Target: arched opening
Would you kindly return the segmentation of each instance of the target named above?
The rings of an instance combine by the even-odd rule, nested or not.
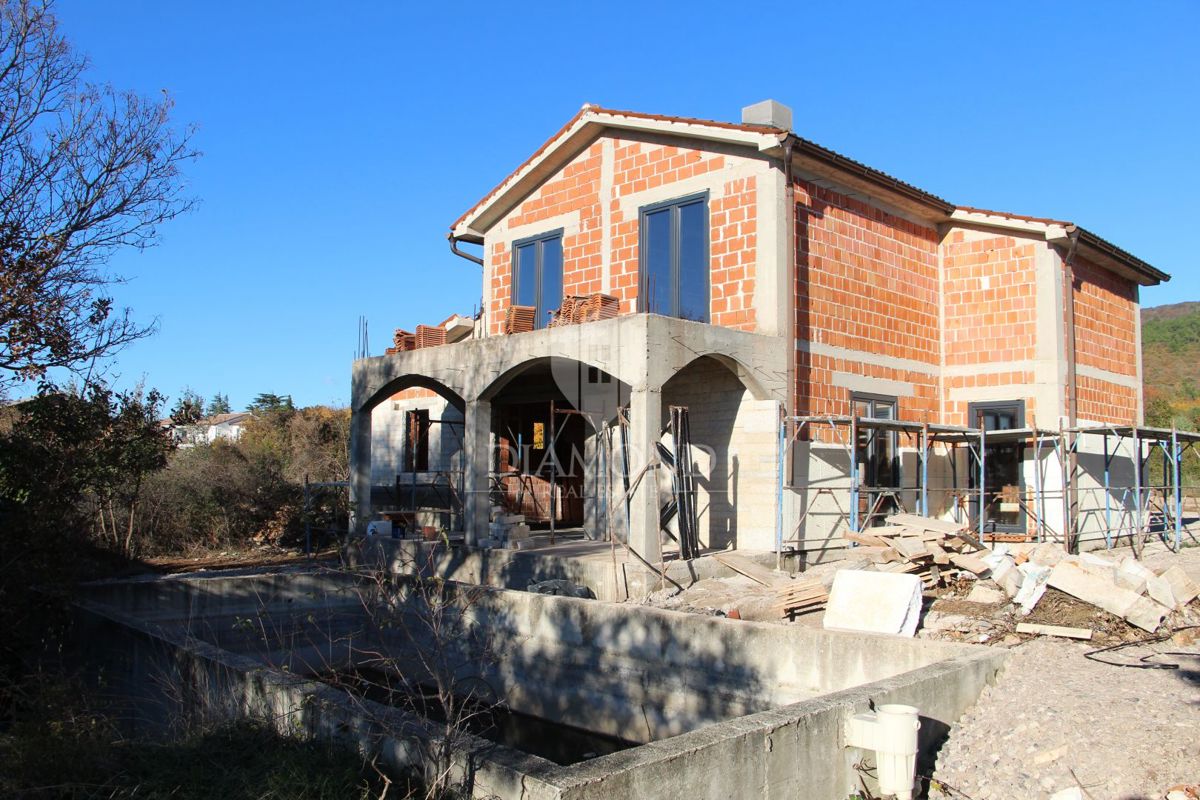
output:
[[[700,546],[721,549],[731,546],[745,550],[769,550],[773,545],[776,474],[777,403],[765,396],[757,396],[743,379],[744,368],[732,359],[707,355],[696,358],[671,377],[662,387],[662,429],[667,430],[671,406],[687,407],[692,447],[689,457],[696,477],[696,505]],[[671,486],[660,479],[660,493],[670,497]]]
[[[596,366],[566,357],[545,357],[524,362],[499,377],[479,396],[490,404],[493,448],[489,467],[493,506],[502,506],[505,519],[523,518],[515,524],[527,526],[532,534],[547,533],[557,540],[561,537],[605,538],[605,466],[610,455],[602,445],[605,429],[616,422],[619,410],[629,403],[630,386]]]
[[[398,537],[410,538],[461,533],[464,527],[464,401],[457,393],[435,380],[421,375],[405,375],[388,382],[358,409],[360,442],[367,444],[357,448],[357,474],[366,477],[369,506],[364,523],[376,522],[376,528]]]

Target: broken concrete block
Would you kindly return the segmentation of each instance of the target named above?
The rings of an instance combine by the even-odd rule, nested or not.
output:
[[[828,629],[894,634],[911,637],[915,634],[922,603],[922,582],[918,576],[910,574],[840,570],[835,575],[824,617],[823,626]]]
[[[1118,585],[1123,586],[1139,593],[1145,592],[1147,581],[1156,577],[1153,571],[1134,558],[1127,557],[1120,560],[1115,573]]]
[[[1037,545],[1028,551],[1028,557],[1030,561],[1047,566],[1052,567],[1058,564],[1066,555],[1061,545],[1048,542],[1044,542]]]
[[[1159,573],[1159,577],[1168,581],[1171,587],[1172,594],[1178,606],[1182,606],[1188,604],[1200,594],[1200,587],[1190,577],[1177,563]]]
[[[1007,597],[1003,592],[996,588],[979,583],[973,586],[966,598],[968,602],[991,604],[995,604],[1007,602]]]
[[[1120,617],[1124,617],[1133,606],[1141,597],[1137,594],[1116,584],[1111,574],[1107,577],[1087,570],[1081,564],[1065,559],[1052,569],[1047,580],[1048,585]]]
[[[1170,582],[1166,579],[1152,574],[1145,582],[1146,592],[1151,599],[1169,609],[1175,609],[1177,604],[1174,596]]]
[[[1008,596],[1014,598],[1021,592],[1021,588],[1025,583],[1025,573],[1021,572],[1020,567],[1007,571],[999,581],[1000,587]]]
[[[1082,563],[1096,566],[1102,568],[1111,569],[1116,567],[1117,563],[1113,559],[1085,551],[1081,553],[1076,557]]]
[[[1082,789],[1077,786],[1073,786],[1056,792],[1050,796],[1050,800],[1085,800]]]
[[[1170,610],[1146,597],[1138,596],[1136,601],[1127,612],[1124,617],[1128,622],[1142,629],[1152,633],[1157,630],[1162,620]]]
[[[1020,605],[1023,614],[1029,614],[1043,595],[1046,588],[1046,584],[1052,568],[1030,561],[1017,567],[1022,576],[1022,582],[1020,588],[1013,596],[1014,602]]]

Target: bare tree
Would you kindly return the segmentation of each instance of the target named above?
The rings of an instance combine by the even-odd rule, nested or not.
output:
[[[144,248],[157,243],[159,226],[191,207],[193,201],[185,195],[180,166],[198,155],[191,145],[193,129],[176,130],[170,125],[171,98],[148,99],[85,80],[88,63],[62,36],[48,2],[0,0],[0,394],[22,381],[40,377],[50,368],[82,369],[152,331],[154,326],[138,325],[127,309],[117,310],[105,290],[122,279],[105,268],[114,251],[125,247]]]

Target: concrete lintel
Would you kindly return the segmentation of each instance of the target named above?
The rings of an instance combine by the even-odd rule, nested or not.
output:
[[[1140,379],[1136,376],[1124,375],[1088,365],[1078,364],[1076,368],[1078,375],[1087,377],[1131,389],[1140,390],[1142,385]]]
[[[915,395],[914,385],[908,382],[877,378],[841,372],[834,372],[832,376],[833,385],[849,389],[853,392],[865,392],[896,397],[910,397]]]
[[[796,350],[826,357],[835,358],[904,371],[910,371],[935,376],[939,371],[939,365],[910,359],[893,357],[829,345],[823,343],[796,339]]]

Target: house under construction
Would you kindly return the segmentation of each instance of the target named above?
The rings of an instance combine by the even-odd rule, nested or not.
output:
[[[353,368],[352,493],[358,531],[376,519],[482,546],[498,543],[497,523],[518,518],[535,532],[618,543],[647,564],[709,548],[776,552],[780,558],[842,548],[848,531],[862,531],[897,510],[971,523],[984,538],[1057,540],[1075,549],[1158,533],[1177,541],[1182,534],[1179,462],[1200,436],[1142,427],[1139,288],[1168,280],[1168,275],[1074,223],[959,206],[800,137],[785,106],[769,100],[746,108],[737,124],[586,107],[451,225],[450,248],[481,269],[482,311],[397,335],[386,355],[356,361]]]

